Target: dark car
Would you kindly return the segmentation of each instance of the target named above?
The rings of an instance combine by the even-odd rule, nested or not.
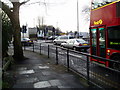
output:
[[[33,40],[31,40],[28,38],[21,38],[21,41],[22,45],[26,45],[29,46],[33,44]]]
[[[76,50],[80,50],[81,52],[81,50],[88,51],[86,50],[90,48],[90,47],[88,42],[82,39],[70,39],[65,42],[67,43],[61,43],[61,46],[69,48]]]

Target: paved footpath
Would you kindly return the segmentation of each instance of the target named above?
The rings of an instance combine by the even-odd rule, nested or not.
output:
[[[42,55],[40,55],[37,53],[29,51],[24,51],[25,57],[29,58],[25,60],[16,64],[12,67],[12,69],[11,73],[14,73],[16,79],[16,83],[14,84],[13,88],[84,88],[84,87],[81,83],[79,77],[74,74],[70,72],[67,72],[66,68],[61,65],[55,65],[55,63],[52,59],[48,59],[46,56]]]

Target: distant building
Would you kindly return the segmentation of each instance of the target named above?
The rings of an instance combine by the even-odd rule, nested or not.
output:
[[[79,38],[80,37],[85,38],[89,38],[89,33],[87,32],[79,32]],[[78,34],[74,32],[70,32],[67,34],[75,37],[78,36]]]
[[[81,38],[89,38],[89,33],[87,32],[80,32],[79,35],[84,37]]]
[[[36,38],[37,40],[37,28],[28,28],[29,39],[30,38],[35,40]]]
[[[37,28],[28,28],[29,35],[32,34],[37,34]]]
[[[72,36],[76,35],[72,32],[69,32],[68,35]]]

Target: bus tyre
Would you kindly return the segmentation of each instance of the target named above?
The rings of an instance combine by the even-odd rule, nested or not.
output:
[[[110,62],[112,63],[110,63],[111,68],[115,69],[120,71],[120,63]],[[110,59],[117,61],[119,61],[120,62],[120,55],[115,55],[117,56],[114,56]]]

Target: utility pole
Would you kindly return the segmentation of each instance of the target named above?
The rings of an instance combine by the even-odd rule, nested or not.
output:
[[[77,27],[78,37],[79,39],[79,11],[78,0],[77,1]]]

